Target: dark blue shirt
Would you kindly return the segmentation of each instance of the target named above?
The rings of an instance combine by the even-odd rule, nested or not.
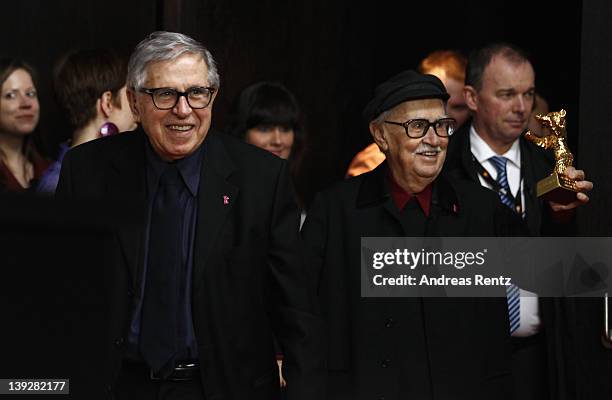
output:
[[[194,332],[191,305],[193,258],[193,252],[198,203],[197,200],[201,168],[204,157],[204,143],[195,152],[188,156],[175,162],[185,186],[181,192],[180,202],[184,209],[180,254],[181,258],[180,268],[183,277],[180,281],[180,294],[178,315],[179,327],[179,352],[175,358],[177,360],[183,360],[197,358],[197,345]],[[144,246],[144,274],[141,281],[140,293],[130,328],[129,342],[136,350],[138,346],[141,324],[141,316],[144,294],[144,286],[148,262],[150,223],[151,212],[160,178],[166,163],[156,153],[147,139],[146,142],[146,170],[148,207]]]

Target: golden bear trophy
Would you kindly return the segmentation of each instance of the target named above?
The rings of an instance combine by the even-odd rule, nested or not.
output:
[[[567,145],[566,122],[566,111],[563,109],[557,112],[551,112],[545,115],[535,115],[536,119],[549,134],[546,136],[540,137],[528,131],[525,134],[526,139],[545,149],[554,149],[555,163],[554,171],[547,177],[541,180],[537,184],[537,196],[547,200],[562,204],[567,204],[576,200],[576,193],[579,192],[576,186],[575,180],[571,179],[564,175],[566,169],[573,165],[574,158]]]

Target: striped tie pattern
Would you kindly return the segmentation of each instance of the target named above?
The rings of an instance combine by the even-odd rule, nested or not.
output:
[[[510,195],[511,193],[507,179],[506,166],[507,162],[507,158],[499,156],[494,156],[489,159],[497,170],[497,178],[496,180],[499,184],[501,189],[499,193],[499,196],[502,203],[507,206],[514,210],[514,205]]]
[[[511,208],[514,212],[514,205],[510,195],[511,192],[508,184],[506,168],[507,160],[505,157],[498,156],[494,156],[489,159],[497,170],[497,178],[496,180],[500,186],[499,196],[502,203]],[[520,325],[520,299],[519,288],[515,285],[510,285],[506,287],[506,289],[510,328],[510,334],[514,333]]]
[[[520,295],[518,286],[513,284],[505,287],[506,289],[508,308],[510,328],[510,334],[514,333],[520,325]]]

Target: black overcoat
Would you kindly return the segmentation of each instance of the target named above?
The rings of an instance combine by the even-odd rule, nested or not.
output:
[[[430,215],[426,218],[415,202],[409,202],[404,211],[399,213],[391,198],[387,178],[387,164],[383,163],[373,171],[342,182],[321,193],[315,198],[302,231],[313,265],[317,265],[319,280],[317,286],[322,312],[327,323],[329,339],[329,399],[433,399],[440,400],[509,398],[511,381],[509,358],[509,330],[505,297],[483,298],[362,298],[360,294],[360,237],[441,236],[505,236],[520,233],[520,221],[506,208],[501,206],[495,194],[469,182],[450,182],[440,177],[434,182]]]
[[[315,313],[313,296],[307,283],[298,231],[298,211],[293,199],[286,162],[262,150],[231,137],[210,132],[202,144],[205,148],[198,197],[198,212],[194,246],[192,314],[200,358],[202,382],[207,400],[275,399],[279,393],[279,382],[273,343],[274,334],[284,350],[289,399],[320,399],[323,382],[322,321]],[[118,229],[118,256],[109,266],[112,270],[110,308],[112,317],[108,332],[108,365],[105,383],[110,392],[117,377],[125,349],[125,339],[142,280],[146,200],[145,131],[138,130],[86,143],[69,151],[64,159],[57,193],[60,197],[87,198],[104,198],[137,205],[136,224],[123,226]]]

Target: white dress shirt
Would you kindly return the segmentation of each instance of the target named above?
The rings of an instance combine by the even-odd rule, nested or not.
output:
[[[539,313],[538,295],[520,288],[520,324],[516,331],[511,335],[514,337],[527,337],[535,334],[539,332],[541,328],[541,321]],[[516,140],[507,152],[500,155],[508,159],[506,166],[507,179],[512,195],[516,195],[520,186],[521,203],[524,208],[525,204],[524,193],[520,170],[521,166],[521,158],[519,140]],[[475,158],[486,169],[493,179],[497,179],[497,170],[490,160],[490,158],[497,155],[483,139],[478,134],[473,125],[470,128],[470,141],[471,151]],[[483,177],[479,175],[479,179],[482,186],[492,189],[491,185],[488,184]]]

